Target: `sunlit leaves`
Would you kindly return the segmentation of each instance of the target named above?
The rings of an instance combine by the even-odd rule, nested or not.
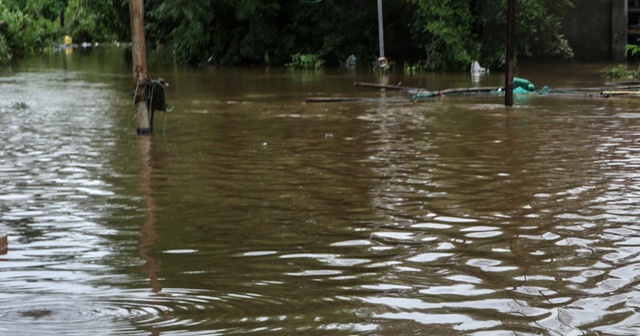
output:
[[[8,59],[10,55],[19,57],[35,53],[50,45],[55,38],[59,30],[57,23],[49,20],[36,11],[37,8],[33,5],[37,2],[33,0],[27,1],[28,0],[21,1],[11,0],[4,3],[0,0],[0,21],[4,22],[3,26],[0,30],[0,36],[3,39],[4,51],[0,58]]]

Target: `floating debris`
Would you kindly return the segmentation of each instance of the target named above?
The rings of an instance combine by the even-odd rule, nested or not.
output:
[[[514,77],[514,94],[523,95],[554,96],[581,98],[610,98],[617,97],[640,98],[640,82],[631,82],[619,83],[617,87],[615,83],[607,83],[608,87],[561,88],[554,89],[544,86],[540,89],[536,91],[536,86],[528,80],[522,78]],[[375,88],[382,90],[391,90],[403,92],[409,94],[409,99],[413,100],[442,97],[447,96],[480,94],[493,94],[500,95],[505,93],[505,87],[485,87],[453,88],[435,91],[431,91],[421,88],[407,87],[401,86],[401,82],[397,85],[386,85],[373,83],[355,82],[353,86]],[[357,97],[310,97],[305,100],[309,103],[352,102],[380,101],[382,98]],[[406,102],[407,100],[396,100],[396,102]],[[390,102],[389,98],[384,97],[384,100]],[[610,87],[615,85],[615,90]]]
[[[12,106],[13,109],[20,110],[26,109],[29,106],[24,102],[15,102]]]
[[[32,310],[24,311],[20,313],[22,316],[37,319],[45,317],[51,315],[53,312],[51,310],[41,309],[34,309]]]

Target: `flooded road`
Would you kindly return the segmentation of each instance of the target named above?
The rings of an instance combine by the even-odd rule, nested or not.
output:
[[[155,133],[150,137],[135,136],[130,68],[121,49],[104,48],[39,57],[0,69],[0,229],[9,235],[9,251],[0,258],[0,334],[23,335],[633,335],[640,333],[640,102],[630,99],[520,97],[513,109],[505,109],[502,96],[470,96],[411,101],[401,94],[353,87],[353,81],[379,82],[383,79],[366,71],[328,70],[323,73],[291,73],[277,69],[223,69],[178,67],[151,62],[149,74],[169,81],[168,98],[175,111],[155,116]],[[603,65],[533,65],[521,65],[519,76],[553,87],[601,86]],[[467,73],[405,77],[393,73],[385,82],[433,89],[501,85],[501,74],[492,74],[473,84]],[[303,104],[305,97],[338,95],[377,98],[366,102]]]

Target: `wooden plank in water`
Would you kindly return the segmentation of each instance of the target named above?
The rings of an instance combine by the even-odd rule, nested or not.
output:
[[[549,92],[541,95],[537,95],[542,97],[549,96],[557,97],[574,98],[609,98],[606,96],[604,96],[597,93],[592,93],[586,92],[582,93],[574,92],[557,92],[551,91]]]
[[[365,87],[394,90],[401,91],[414,91],[425,90],[421,88],[406,87],[398,85],[385,85],[373,83],[359,82],[354,82],[354,86]]]
[[[600,95],[607,96],[640,96],[640,91],[634,90],[612,90],[610,91],[603,91]]]
[[[309,97],[304,101],[307,103],[316,103],[339,102],[347,102],[368,101],[378,101],[381,99],[377,98],[354,97]]]
[[[495,91],[500,92],[504,92],[504,88],[500,87],[476,87],[472,88],[455,88],[447,89],[439,91],[440,95],[457,94],[463,94],[484,93],[490,93]]]

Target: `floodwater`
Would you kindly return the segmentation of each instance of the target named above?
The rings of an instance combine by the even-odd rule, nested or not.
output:
[[[502,74],[489,74],[476,83],[466,73],[381,77],[366,70],[333,69],[320,73],[292,73],[279,69],[227,69],[176,67],[161,62],[163,57],[151,55],[149,74],[168,80],[168,103],[175,106],[173,113],[156,113],[154,135],[136,137],[133,116],[131,69],[121,49],[98,48],[32,58],[0,70],[0,230],[8,234],[9,250],[0,256],[0,335],[628,335],[640,334],[640,102],[630,99],[518,97],[514,108],[504,108],[502,96],[466,96],[410,101],[402,93],[354,87],[354,81],[381,82],[434,89],[502,85]],[[519,75],[539,85],[578,87],[603,85],[602,64],[520,64]],[[355,96],[375,99],[357,102],[303,104],[309,96]]]

